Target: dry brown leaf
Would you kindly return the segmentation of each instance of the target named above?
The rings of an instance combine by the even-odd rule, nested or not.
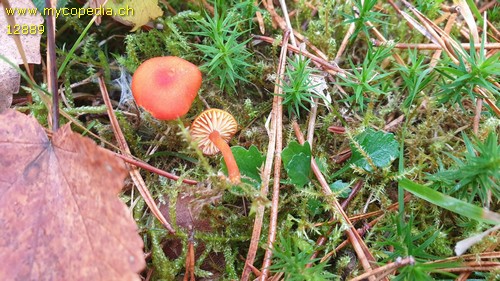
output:
[[[17,93],[19,89],[20,79],[20,75],[17,71],[10,67],[4,62],[0,60],[0,112],[7,108],[11,107],[13,97],[12,96],[13,93]]]
[[[475,43],[479,43],[480,39],[477,26],[473,14],[466,0],[456,0],[454,1],[460,8],[460,12],[463,17],[469,28],[470,34],[472,37]]]
[[[19,92],[20,76],[9,64],[0,59],[0,112],[5,108],[9,107],[12,100],[12,94]],[[10,36],[7,32],[8,25],[4,7],[0,0],[0,54],[8,59],[15,64],[23,64],[21,57],[11,34]],[[40,44],[41,34],[30,35],[19,35],[26,55],[27,62],[37,64],[41,63],[40,48]],[[17,24],[29,26],[37,26],[44,23],[41,15],[30,15],[26,13],[28,15],[13,15]],[[19,8],[27,8],[31,9],[35,7],[31,0],[17,0],[10,2],[12,9]],[[11,33],[15,30],[11,27]]]
[[[36,119],[7,108],[0,116],[0,280],[141,280],[137,274],[145,265],[142,249],[143,241],[137,233],[137,228],[124,203],[117,197],[127,173],[123,163],[117,160],[110,152],[99,147],[91,140],[72,132],[68,124],[53,134],[50,141]]]
[[[90,0],[89,3],[90,7],[95,8],[100,7],[104,4],[104,9],[112,9],[113,13],[113,19],[123,24],[128,25],[133,27],[131,31],[133,32],[150,21],[155,19],[163,15],[163,10],[158,5],[158,0],[142,0],[144,1],[126,0],[119,1],[109,0]],[[100,24],[100,18],[96,19],[96,24]]]

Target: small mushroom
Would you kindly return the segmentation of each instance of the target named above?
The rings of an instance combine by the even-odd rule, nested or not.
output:
[[[221,151],[228,170],[229,178],[230,182],[234,184],[240,184],[240,173],[236,162],[228,143],[237,130],[237,123],[233,116],[227,112],[219,109],[210,109],[201,113],[193,122],[190,129],[190,133],[194,141],[197,141],[199,147],[205,155],[213,155],[220,151]]]
[[[189,110],[201,86],[202,76],[200,71],[197,66],[181,58],[173,56],[151,58],[142,63],[133,74],[131,87],[133,95],[138,105],[142,107],[158,120],[173,120],[186,114]]]

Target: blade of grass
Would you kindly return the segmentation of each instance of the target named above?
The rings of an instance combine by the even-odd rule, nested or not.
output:
[[[465,0],[465,1],[470,9],[470,10],[474,15],[477,19],[479,21],[478,24],[482,24],[482,22],[483,20],[480,12],[476,6],[473,0]],[[462,1],[459,2],[463,2],[463,0]]]
[[[71,59],[74,53],[87,33],[90,28],[97,18],[97,16],[94,16],[84,29],[81,35],[80,35],[75,43],[68,53],[60,67],[57,73],[57,78],[59,78],[65,69],[67,65]]]
[[[469,27],[469,32],[471,37],[473,38],[475,43],[479,43],[479,39],[480,40],[477,26],[476,21],[474,18],[472,11],[474,8],[477,12],[477,15],[475,12],[475,15],[478,21],[482,22],[482,17],[478,10],[473,1],[469,0],[461,0],[457,2],[460,7],[460,12],[464,18],[465,21]]]
[[[441,193],[423,185],[416,183],[405,178],[399,181],[399,185],[416,196],[428,202],[453,212],[484,223],[493,224],[500,224],[500,214],[488,210],[457,199]]]

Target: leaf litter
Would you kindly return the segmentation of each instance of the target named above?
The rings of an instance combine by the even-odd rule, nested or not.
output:
[[[12,94],[18,93],[20,84],[20,74],[6,62],[0,58],[0,111],[9,107],[12,102]],[[4,57],[12,63],[17,64],[22,64],[23,62],[15,43],[13,36],[8,34],[7,29],[8,24],[4,4],[0,3],[0,35],[0,55]],[[41,33],[37,32],[36,34],[25,35],[19,36],[26,56],[27,63],[40,64],[41,60],[40,49],[40,45]],[[15,14],[14,17],[16,24],[23,26],[37,26],[43,23],[43,18],[39,15],[21,15]],[[12,8],[34,8],[32,1],[27,0],[12,1]]]
[[[0,206],[0,263],[3,267],[0,271],[0,280],[140,280],[138,274],[145,266],[143,251],[143,241],[137,233],[137,228],[125,205],[117,196],[122,188],[127,172],[123,163],[116,159],[110,152],[99,147],[91,140],[72,132],[69,125],[62,127],[49,138],[35,119],[13,110],[7,109],[0,116]]]

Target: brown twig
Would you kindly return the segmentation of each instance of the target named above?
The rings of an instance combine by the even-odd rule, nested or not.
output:
[[[348,218],[352,221],[356,221],[361,219],[365,219],[374,216],[379,216],[365,225],[361,228],[357,229],[357,231],[361,236],[365,234],[366,231],[374,226],[377,222],[381,220],[384,215],[387,211],[392,211],[397,210],[399,205],[398,203],[394,203],[384,210],[381,210],[355,216]],[[332,251],[326,254],[321,258],[320,262],[325,262],[329,258],[346,246],[348,245],[349,241],[348,239],[341,243]],[[404,199],[405,203],[409,201],[412,196],[408,195]],[[327,223],[333,223],[333,220],[331,220]],[[329,233],[334,229],[332,228]],[[323,243],[327,240],[325,239]]]
[[[421,23],[425,26],[426,30],[432,37],[442,48],[445,51],[455,64],[459,64],[458,56],[466,56],[460,48],[460,44],[458,43],[445,32],[427,18],[412,5],[406,0],[402,0],[406,7],[411,10]],[[476,87],[473,90],[475,93],[484,98],[485,102],[490,106],[497,116],[500,116],[500,110],[492,100],[486,94],[482,88]],[[403,12],[397,8],[398,13],[403,14]],[[393,4],[393,0],[388,0],[389,2]],[[452,51],[452,47],[456,51],[454,52]],[[409,20],[407,16],[405,19]],[[448,44],[451,45],[449,48]],[[393,6],[397,7],[396,5]],[[418,31],[422,32],[421,30]]]
[[[265,27],[264,20],[262,14],[258,9],[256,12],[256,19],[258,23],[261,34],[265,34]],[[257,7],[258,5],[258,4],[257,0],[254,1],[254,6]]]
[[[498,1],[499,0],[493,0],[489,2],[484,5],[480,8],[479,7],[479,11],[481,14],[485,11],[489,9],[494,7],[494,6],[499,4]]]
[[[269,141],[264,168],[261,178],[262,180],[260,194],[261,198],[267,198],[268,193],[271,170],[274,161],[277,135],[276,133],[277,125],[277,115],[279,112],[279,96],[274,94],[273,102],[273,106],[271,114],[271,124],[269,132]],[[254,223],[250,244],[241,278],[239,279],[242,281],[247,281],[249,278],[255,258],[262,228],[262,223],[264,216],[264,212],[265,208],[264,204],[260,204],[257,208]],[[278,69],[274,91],[276,93],[281,91],[281,87],[277,86],[281,83],[285,68],[286,58],[281,56],[286,55],[287,48],[286,47],[281,50],[280,62]],[[283,40],[288,40],[289,35],[286,31],[283,38]],[[281,42],[286,46],[285,41]]]
[[[164,4],[166,6],[170,13],[172,13],[174,15],[178,14],[177,13],[177,11],[172,7],[168,1],[164,0],[160,0],[160,2]]]
[[[442,50],[442,47],[440,45],[431,43],[422,43],[418,44],[410,43],[396,43],[394,44],[390,44],[392,47],[400,49],[406,49],[429,50]],[[484,49],[500,49],[500,43],[488,43],[484,45]],[[374,45],[378,47],[381,46],[389,45],[389,43],[385,43],[378,40],[372,39],[371,41]],[[468,51],[471,47],[469,43],[463,43],[462,42],[461,47]],[[482,45],[475,45],[474,48],[476,49],[480,49]]]
[[[456,20],[457,16],[456,12],[455,14],[451,14],[445,26],[444,31],[447,34],[449,34]],[[433,69],[437,64],[440,57],[442,53],[442,49],[441,48],[437,50],[436,50],[433,55],[431,59],[430,68],[432,68]]]
[[[168,230],[172,233],[175,233],[175,231],[170,224],[165,218],[158,208],[145,183],[137,168],[128,164],[129,172],[134,183],[150,209],[155,216],[165,227]],[[131,153],[125,138],[122,132],[113,110],[105,82],[103,77],[101,75],[99,78],[99,84],[102,96],[107,108],[108,115],[110,119],[114,134],[118,142],[120,148],[123,153],[127,155],[131,155]]]
[[[352,200],[359,192],[362,188],[363,186],[363,182],[362,180],[358,180],[355,184],[348,196],[344,201],[342,201],[341,205],[344,210],[348,207],[347,206]]]
[[[350,36],[354,33],[355,27],[355,22],[351,22],[347,31],[346,34],[345,34],[341,44],[338,49],[337,53],[334,59],[336,63],[337,62],[338,63],[340,58],[348,45]],[[358,18],[359,14],[359,11],[355,10],[355,18]]]
[[[52,92],[52,105],[51,109],[52,131],[54,132],[58,130],[59,126],[59,98],[57,82],[57,71],[56,56],[55,33],[55,15],[56,14],[52,13],[46,17],[47,33],[47,69],[48,89],[51,94]],[[48,0],[45,0],[45,7],[48,7],[49,9],[53,9],[52,1]]]
[[[477,135],[479,131],[479,123],[480,121],[483,104],[483,100],[480,96],[476,99],[476,103],[475,114],[473,120],[473,131],[475,135]],[[486,24],[486,16],[485,16],[483,24],[483,32],[486,32],[487,27]],[[481,49],[476,52],[480,53],[482,53],[478,55],[486,55],[486,51],[485,49]],[[483,40],[486,41],[488,37],[484,36]],[[488,42],[483,42],[484,45]],[[474,42],[477,43],[479,42]]]
[[[460,7],[458,6],[453,6],[441,5],[441,10],[448,13],[455,13],[455,14],[459,13]]]
[[[285,21],[276,11],[274,7],[273,2],[272,0],[263,0],[262,2],[264,6],[271,16],[273,20],[273,23],[276,23],[284,33],[287,29],[289,29]],[[309,43],[303,35],[297,31],[293,29],[292,28],[292,32],[296,39],[306,43],[308,47],[312,49],[316,54],[318,56],[325,60],[327,60],[327,56],[320,50],[315,46]]]
[[[261,269],[262,274],[260,278],[261,281],[265,281],[269,274],[269,269],[273,252],[273,247],[276,237],[277,222],[279,205],[279,196],[281,173],[281,162],[282,140],[282,130],[283,132],[282,123],[282,86],[283,76],[285,69],[288,40],[291,33],[290,31],[286,31],[283,37],[283,44],[280,56],[278,71],[278,75],[276,81],[277,88],[275,88],[276,104],[276,113],[273,118],[276,118],[276,127],[275,131],[276,137],[276,141],[274,161],[274,173],[272,193],[272,198],[267,246]]]
[[[473,120],[473,132],[477,137],[477,135],[479,131],[479,124],[481,116],[483,101],[483,99],[478,97],[476,100],[475,114]]]
[[[392,262],[366,273],[360,275],[350,280],[351,281],[360,281],[374,275],[381,273],[385,276],[396,270],[401,267],[403,267],[407,265],[411,265],[415,263],[415,261],[413,257],[409,256],[410,257],[396,259],[396,261]]]
[[[491,254],[496,255],[498,256],[496,257],[500,257],[500,252],[493,252],[495,248],[496,248],[498,244],[496,243],[494,243],[488,247],[487,250],[489,252],[485,253],[481,253],[479,256],[480,259],[484,259],[493,258]],[[468,280],[469,275],[470,277],[471,272],[463,272],[457,277],[456,281],[464,281]],[[477,261],[477,256],[478,255],[474,254],[474,257]],[[490,235],[493,235],[493,233],[490,233]]]
[[[488,98],[483,89],[476,87],[473,90],[474,92],[484,99],[485,102],[490,106],[497,116],[500,116],[500,110],[493,101],[489,98]]]
[[[365,24],[371,28],[371,30],[379,40],[383,42],[387,42],[387,40],[378,30],[370,21],[366,21],[366,23]],[[392,55],[397,62],[401,65],[405,65],[404,61],[403,60],[397,53],[393,52],[392,51]]]
[[[195,4],[199,4],[201,1],[201,3],[203,6],[209,13],[212,17],[214,14],[214,7],[209,4],[206,0],[188,0],[188,2],[191,2]]]
[[[457,273],[466,272],[483,271],[488,272],[494,271],[500,269],[500,262],[471,262],[469,263],[463,264],[457,267],[449,268],[440,268],[437,270],[444,272],[453,272]]]
[[[282,49],[280,54],[278,70],[277,71],[278,75],[276,80],[277,88],[275,88],[276,102],[276,113],[273,118],[276,118],[276,127],[275,131],[276,137],[276,141],[274,161],[274,171],[270,217],[267,247],[261,268],[262,276],[258,279],[265,281],[269,274],[269,269],[273,252],[274,244],[276,237],[277,223],[279,204],[279,197],[281,173],[282,132],[283,134],[282,119],[282,99],[283,89],[282,85],[286,62],[286,56],[288,48],[288,42],[291,41],[292,45],[296,46],[295,36],[292,31],[293,30],[288,17],[286,6],[283,0],[280,0],[284,13],[288,29],[284,31],[282,43]]]
[[[345,209],[348,204],[355,196],[360,190],[363,185],[363,183],[360,179],[355,185],[348,197],[341,204],[342,208]],[[325,242],[326,242],[328,237],[334,229],[335,228],[331,227],[326,234],[319,237],[316,242],[316,248],[323,246]],[[311,260],[315,259],[319,254],[320,250],[317,250],[311,255],[310,260]],[[305,266],[308,268],[312,266],[312,263],[309,263]],[[333,219],[329,221],[332,223]]]
[[[148,171],[156,174],[176,181],[180,179],[180,177],[150,165],[149,164],[138,159],[136,159],[131,156],[123,155],[124,154],[115,153],[115,156],[120,158],[126,162],[133,165]],[[182,182],[191,185],[197,185],[198,183],[197,181],[189,179],[182,179]]]
[[[335,197],[332,196],[332,192],[326,180],[321,172],[318,167],[314,158],[311,158],[311,167],[322,188],[322,190],[326,198],[325,199],[331,204],[332,204],[336,212],[340,214],[342,223],[346,224],[347,229],[345,230],[350,242],[354,249],[365,271],[369,271],[372,270],[371,262],[372,263],[376,262],[374,258],[369,251],[366,245],[350,221],[348,217]],[[292,123],[295,134],[300,144],[305,143],[304,138],[297,122],[293,121]],[[371,276],[369,279],[372,280]]]
[[[343,73],[347,72],[343,69],[330,63],[324,59],[317,56],[305,50],[300,50],[299,48],[289,45],[288,46],[288,50],[289,50],[295,53],[303,55],[309,58],[313,61],[319,63],[326,70],[330,70],[334,72],[330,74]],[[276,41],[274,39],[270,37],[257,35],[253,35],[254,39],[263,41],[272,44]],[[281,42],[280,45],[281,47]]]
[[[488,21],[486,21],[488,26],[490,29],[494,34],[495,35],[490,35],[497,41],[499,41],[500,39],[500,31],[492,24]]]
[[[480,262],[486,260],[492,259],[496,259],[500,258],[500,252],[498,251],[492,251],[490,252],[486,252],[479,254],[467,254],[459,256],[455,256],[443,259],[424,263],[426,265],[433,265],[441,263],[454,262],[456,262],[460,260],[469,261],[476,261]]]

